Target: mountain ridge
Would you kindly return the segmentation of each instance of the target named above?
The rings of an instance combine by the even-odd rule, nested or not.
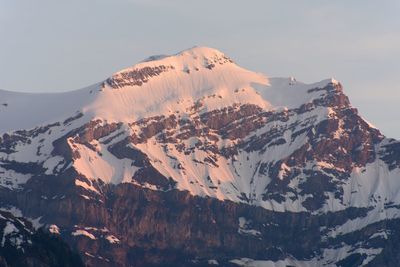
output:
[[[104,82],[99,82],[87,87],[80,89],[66,92],[54,93],[37,93],[15,92],[1,90],[0,92],[2,99],[3,109],[0,115],[7,116],[7,111],[15,116],[19,114],[16,109],[22,110],[29,102],[30,108],[35,107],[35,101],[39,101],[38,108],[40,108],[44,105],[51,105],[52,101],[56,103],[51,106],[53,113],[63,107],[62,102],[66,102],[71,105],[78,100],[79,104],[62,112],[59,117],[50,118],[41,124],[53,123],[61,119],[62,116],[71,116],[78,111],[85,111],[95,99],[99,95],[98,90],[103,90],[97,86],[101,83],[103,83],[103,87],[107,85],[108,80],[130,70],[153,67],[157,64],[160,65],[174,65],[175,70],[174,75],[181,75],[187,72],[187,65],[191,63],[192,72],[194,68],[205,70],[211,64],[217,63],[212,61],[213,57],[217,57],[216,61],[218,61],[218,56],[222,58],[226,57],[227,62],[237,66],[219,50],[202,47],[196,47],[191,49],[185,50],[177,54],[158,60],[154,60],[150,62],[143,62],[116,72]],[[27,125],[15,125],[14,128],[7,127],[7,121],[6,117],[1,117],[2,121],[6,123],[2,124],[1,132],[14,129],[14,130],[32,128],[37,125],[33,124]],[[243,71],[250,74],[250,78],[246,78],[262,84],[268,85],[268,79],[264,75],[258,74],[249,71]],[[284,86],[287,80],[292,83],[291,78],[273,78],[276,82],[277,90]],[[327,79],[313,85],[318,86],[325,83],[328,84],[331,80]],[[33,113],[36,117],[45,116],[46,114],[41,113],[37,115]],[[20,103],[15,103],[15,109],[13,109],[14,105],[13,100],[19,100]],[[202,87],[201,81],[196,88]],[[100,108],[106,104],[99,103]],[[240,75],[243,72],[238,66]],[[167,87],[161,89],[165,90],[172,89]],[[132,99],[136,102],[140,102],[141,100]],[[206,63],[207,60],[214,63]],[[194,62],[199,65],[194,66]],[[154,98],[154,94],[149,96]],[[178,79],[177,83],[182,82]],[[117,97],[122,97],[125,95],[121,95]],[[24,96],[29,99],[23,99]],[[162,111],[158,113],[164,114]],[[87,95],[92,94],[92,97]],[[193,79],[193,77],[188,78]]]
[[[97,266],[162,264],[165,260],[184,266],[196,266],[195,259],[201,257],[200,266],[216,259],[225,266],[235,265],[252,266],[260,260],[278,266],[285,263],[302,266],[349,262],[365,265],[382,260],[379,255],[400,249],[385,242],[394,242],[400,216],[400,147],[398,141],[388,138],[361,117],[343,91],[341,83],[331,78],[307,85],[292,78],[273,78],[243,69],[218,50],[201,47],[196,47],[171,56],[145,61],[115,73],[106,80],[80,90],[62,94],[14,94],[0,90],[0,96],[7,104],[0,107],[0,119],[4,122],[0,127],[0,200],[2,206],[14,206],[29,218],[39,218],[42,223],[59,227],[61,236],[80,251],[87,265]],[[369,241],[377,238],[371,231],[382,232],[378,242]],[[303,234],[302,243],[291,242]],[[21,110],[29,106],[29,115]],[[196,242],[208,245],[199,248]]]

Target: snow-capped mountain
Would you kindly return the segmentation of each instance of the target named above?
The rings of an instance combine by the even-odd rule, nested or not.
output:
[[[377,129],[362,118],[344,93],[341,83],[331,78],[309,85],[291,78],[273,78],[241,68],[231,59],[218,50],[204,47],[196,47],[171,56],[154,56],[114,74],[104,81],[77,91],[51,94],[35,94],[0,91],[0,197],[3,207],[19,209],[25,217],[36,218],[44,225],[55,225],[64,239],[79,250],[89,266],[142,266],[170,263],[174,266],[205,265],[281,266],[285,264],[304,266],[338,265],[346,266],[374,264],[393,265],[387,254],[399,249],[393,242],[394,234],[400,226],[400,142],[384,137]]]

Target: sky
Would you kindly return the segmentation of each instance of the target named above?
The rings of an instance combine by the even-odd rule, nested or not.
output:
[[[47,0],[0,0],[0,89],[33,92],[57,92],[78,89],[105,79],[118,70],[130,66],[151,55],[158,54],[173,54],[196,45],[214,47],[225,53],[241,66],[254,71],[261,72],[271,77],[285,77],[294,76],[297,80],[310,83],[333,77],[341,82],[353,105],[358,108],[361,115],[389,137],[400,139],[400,31],[400,0],[296,0],[251,0],[247,1],[231,0],[78,0],[61,1]]]

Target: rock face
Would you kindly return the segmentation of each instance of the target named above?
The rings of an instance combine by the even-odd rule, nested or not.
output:
[[[0,211],[0,233],[2,237],[0,247],[0,265],[5,267],[10,266],[35,266],[39,267],[62,266],[68,267],[85,266],[76,252],[71,251],[67,244],[54,232],[54,228],[50,228],[53,233],[48,231],[44,231],[44,228],[36,230],[30,221],[20,217],[15,217],[12,213],[4,211]]]
[[[397,239],[400,223],[400,146],[398,141],[387,138],[362,118],[344,93],[340,83],[332,79],[306,85],[289,78],[270,78],[242,69],[219,51],[208,48],[194,48],[172,56],[155,57],[117,73],[103,82],[84,89],[60,95],[29,95],[0,91],[0,96],[7,104],[0,113],[0,117],[4,122],[0,129],[0,201],[3,208],[17,210],[27,218],[33,218],[47,229],[56,229],[62,239],[79,251],[87,266],[210,266],[218,264],[224,266],[396,266],[400,249]],[[32,98],[31,116],[35,116],[36,127],[28,120],[12,121],[25,115],[18,113],[19,106]],[[42,112],[45,106],[55,107],[52,115]]]

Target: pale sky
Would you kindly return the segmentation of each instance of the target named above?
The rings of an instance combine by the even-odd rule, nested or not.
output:
[[[313,82],[332,77],[341,82],[353,105],[358,108],[362,116],[382,130],[388,136],[400,139],[400,113],[398,108],[400,101],[400,0],[394,0],[278,0],[274,1],[262,0],[239,1],[235,0],[81,0],[58,1],[52,0],[0,0],[0,89],[35,92],[54,92],[78,89],[105,79],[114,72],[155,54],[173,54],[195,45],[208,46],[221,50],[243,67],[266,74],[271,77],[284,77],[293,76],[303,82]]]

